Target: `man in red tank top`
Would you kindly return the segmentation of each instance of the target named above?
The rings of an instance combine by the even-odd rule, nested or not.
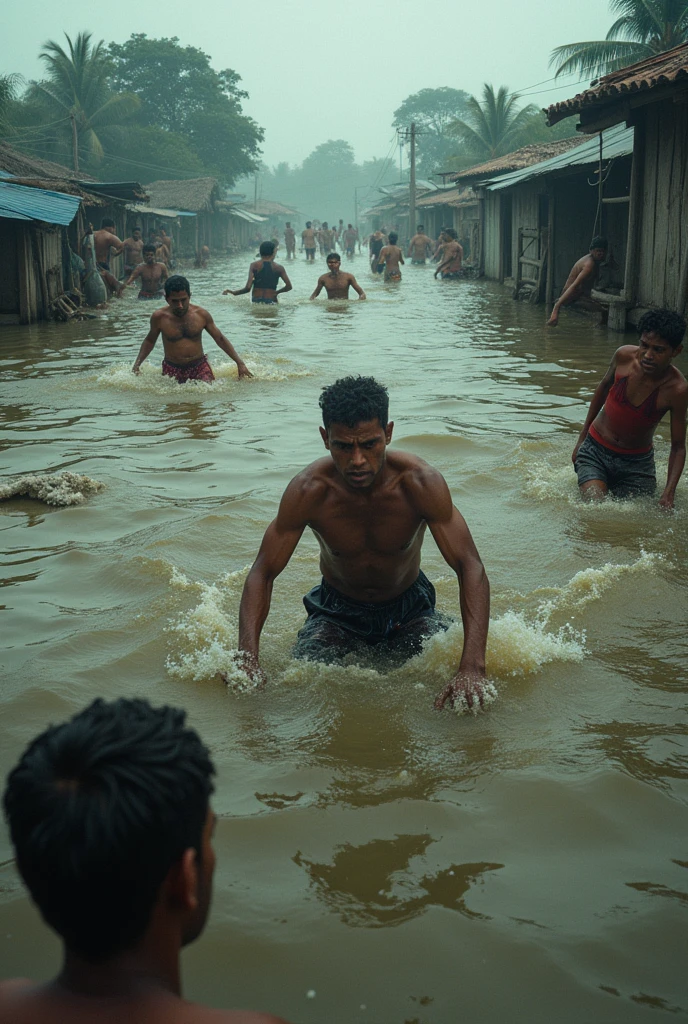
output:
[[[581,495],[586,500],[603,498],[609,491],[617,498],[655,493],[656,485],[653,445],[653,436],[659,422],[668,410],[670,414],[671,449],[668,466],[667,482],[659,503],[664,508],[673,509],[675,491],[684,466],[686,454],[686,414],[688,403],[688,382],[672,362],[681,351],[687,321],[678,313],[663,309],[646,312],[638,322],[639,344],[622,346],[616,351],[607,372],[594,393],[587,416],[572,455]]]

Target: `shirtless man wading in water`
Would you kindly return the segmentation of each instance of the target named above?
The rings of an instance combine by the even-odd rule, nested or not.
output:
[[[162,298],[164,293],[163,289],[164,283],[168,276],[167,266],[163,263],[156,261],[156,245],[148,242],[143,248],[143,256],[144,262],[138,265],[131,273],[125,283],[125,288],[137,280],[141,280],[141,287],[138,295],[139,299],[146,300]]]
[[[579,259],[572,268],[559,298],[554,305],[547,326],[557,326],[562,306],[571,306],[575,304],[585,310],[600,311],[602,323],[606,322],[608,310],[598,302],[591,298],[591,292],[596,283],[599,276],[600,266],[607,256],[608,245],[606,239],[598,236],[592,239],[589,253]]]
[[[294,478],[284,492],[276,518],[268,528],[245,584],[240,608],[239,643],[247,673],[256,681],[266,681],[259,662],[259,637],[268,615],[274,581],[287,565],[306,527],[312,530],[320,546],[321,583],[303,599],[309,617],[297,637],[293,657],[331,663],[341,661],[347,655],[373,647],[381,654],[403,661],[420,652],[424,638],[449,626],[435,611],[435,589],[419,568],[425,530],[428,526],[444,558],[458,576],[464,635],[463,651],[457,672],[434,701],[438,709],[463,697],[471,707],[475,698],[482,704],[489,614],[489,584],[469,529],[454,504],[442,474],[414,455],[388,448],[394,424],[388,421],[388,391],[371,377],[346,377],[325,388],[320,398],[324,427],[319,430],[329,455],[313,463]]]
[[[277,245],[272,241],[265,241],[260,244],[259,250],[260,258],[250,264],[247,284],[241,289],[236,290],[224,289],[223,294],[236,296],[252,292],[252,303],[272,305],[278,303],[278,295],[292,290],[292,285],[284,267],[273,262]],[[284,286],[278,289],[279,280],[284,281]]]
[[[320,275],[316,288],[310,297],[310,301],[316,299],[324,286],[326,290],[328,299],[348,299],[349,288],[353,288],[357,293],[360,299],[366,300],[365,292],[358,284],[353,274],[341,271],[341,257],[336,253],[331,253],[327,258],[328,273]]]
[[[685,464],[686,452],[686,413],[688,402],[688,383],[673,363],[681,350],[687,323],[679,314],[668,310],[650,310],[638,322],[639,345],[623,345],[615,353],[607,373],[596,389],[584,424],[572,455],[582,498],[587,500],[603,498],[609,492],[620,497],[655,494],[656,480],[653,447],[653,436],[660,420],[669,410],[671,442],[667,479],[659,504],[666,509],[673,508],[675,491]]]
[[[316,245],[317,247],[316,233],[312,226],[312,222],[307,220],[306,227],[302,233],[302,245],[305,250],[306,256],[306,261],[315,262]]]
[[[229,341],[216,326],[210,313],[201,307],[190,304],[190,288],[188,280],[180,275],[174,275],[165,281],[165,295],[168,305],[154,312],[151,317],[149,333],[144,340],[132,369],[135,374],[140,373],[140,365],[151,353],[161,332],[163,337],[164,357],[162,368],[163,375],[173,377],[181,384],[191,379],[212,382],[215,378],[202,346],[202,334],[205,329],[216,343],[237,365],[239,379],[252,375]]]
[[[401,275],[400,264],[404,264],[403,254],[397,243],[397,235],[394,231],[389,233],[389,243],[381,249],[378,259],[378,266],[384,265],[384,282],[397,282],[401,281]]]

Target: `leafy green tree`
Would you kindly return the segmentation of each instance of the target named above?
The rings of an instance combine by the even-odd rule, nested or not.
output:
[[[0,137],[4,137],[11,134],[13,122],[13,110],[17,89],[22,80],[20,75],[16,74],[7,74],[5,75],[0,75]]]
[[[473,96],[469,97],[465,118],[454,120],[448,130],[462,146],[468,155],[485,160],[498,157],[528,143],[528,128],[532,126],[533,116],[539,112],[534,104],[518,107],[519,93],[511,93],[505,86],[500,87],[496,93],[492,85],[485,83],[483,87],[483,98],[481,102]]]
[[[55,135],[65,148],[69,145],[72,129],[72,118],[76,127],[77,154],[72,153],[75,168],[78,155],[83,157],[87,166],[93,168],[103,161],[106,145],[122,142],[121,128],[128,123],[140,104],[138,98],[129,93],[112,92],[109,82],[111,67],[103,41],[93,44],[91,33],[82,31],[73,41],[67,34],[67,50],[54,41],[46,42],[39,56],[45,66],[47,75],[46,80],[30,83],[28,102],[45,114],[46,122],[53,121]]]
[[[605,40],[573,43],[562,45],[553,50],[549,63],[556,67],[556,76],[577,71],[581,77],[597,77],[655,55],[688,41],[688,0],[610,0],[610,10],[620,15],[609,30]]]
[[[189,139],[156,127],[135,125],[127,129],[126,145],[105,160],[99,169],[100,176],[105,180],[137,180],[143,183],[170,177],[187,178],[200,177],[207,174],[206,168]]]
[[[143,34],[133,34],[125,43],[111,43],[108,52],[114,66],[112,82],[117,89],[135,94],[142,101],[137,120],[140,124],[164,129],[188,140],[196,150],[205,169],[229,184],[255,168],[259,144],[263,137],[263,130],[249,117],[243,114],[241,102],[248,94],[240,88],[240,76],[230,68],[215,72],[206,53],[195,47],[181,45],[177,37],[152,39]],[[169,176],[175,177],[173,170],[176,165],[172,161]]]
[[[455,139],[448,132],[450,125],[467,113],[467,104],[470,97],[465,91],[448,87],[443,87],[435,89],[426,88],[407,97],[394,113],[393,128],[408,128],[413,121],[419,132],[417,143],[417,165],[419,173],[426,177],[443,168],[447,160],[453,153],[456,147]]]

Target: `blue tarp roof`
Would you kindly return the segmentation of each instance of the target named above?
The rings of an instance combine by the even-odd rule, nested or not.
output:
[[[39,221],[67,226],[74,219],[81,202],[79,197],[63,193],[15,184],[9,181],[0,180],[0,218],[28,221]]]
[[[598,163],[599,157],[599,135],[595,134],[581,145],[536,164],[504,175],[485,179],[478,184],[492,191],[510,187],[538,176],[572,167]],[[622,123],[603,132],[603,160],[630,155],[633,151],[633,128],[626,128]]]

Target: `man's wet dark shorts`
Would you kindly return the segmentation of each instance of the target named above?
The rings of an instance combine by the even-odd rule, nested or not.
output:
[[[653,450],[638,454],[621,454],[607,447],[588,435],[578,451],[574,466],[580,486],[592,480],[602,480],[612,494],[618,497],[630,497],[638,495],[653,495],[656,489],[656,476]]]
[[[332,663],[340,660],[349,653],[367,647],[383,647],[387,652],[407,658],[420,652],[423,639],[432,634],[447,629],[453,620],[435,611],[435,588],[423,573],[419,572],[417,579],[409,588],[392,601],[383,604],[359,602],[343,594],[323,580],[303,598],[308,617],[298,636],[292,652],[293,657]]]

